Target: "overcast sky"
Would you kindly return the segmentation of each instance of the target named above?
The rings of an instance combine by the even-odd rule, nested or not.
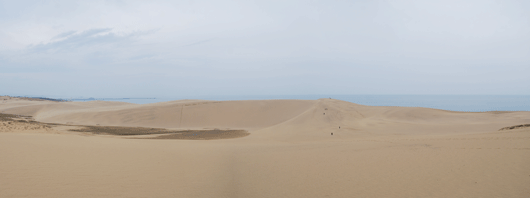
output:
[[[44,1],[0,1],[0,95],[23,95],[115,97],[172,97],[202,95],[275,95],[328,94],[530,94],[530,1],[490,0],[466,1],[462,0],[418,1],[399,0],[385,1],[291,1],[287,0],[245,1]]]

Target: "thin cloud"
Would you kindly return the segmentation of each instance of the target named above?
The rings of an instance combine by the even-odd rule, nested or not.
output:
[[[112,32],[111,33],[112,29],[108,28],[103,29],[92,29],[81,32],[72,33],[70,32],[63,33],[56,36],[53,38],[63,38],[62,40],[54,41],[44,44],[40,44],[28,47],[28,50],[33,53],[44,52],[61,52],[73,50],[82,47],[97,45],[106,44],[110,44],[122,41],[127,39],[131,36],[119,36]]]
[[[57,35],[58,36],[54,36],[51,40],[55,40],[64,39],[78,32],[74,31],[68,31]]]
[[[133,33],[120,34],[114,33],[112,28],[96,28],[83,31],[70,31],[59,34],[55,36],[47,43],[43,43],[35,45],[31,45],[27,47],[28,52],[33,53],[54,52],[52,53],[63,52],[70,52],[74,50],[86,47],[108,45],[122,43],[129,45],[135,42],[138,38],[142,36],[152,34],[158,30],[139,31],[131,32]]]

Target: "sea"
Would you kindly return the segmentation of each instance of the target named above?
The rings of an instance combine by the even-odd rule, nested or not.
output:
[[[233,95],[231,96],[204,96],[172,97],[132,98],[87,98],[69,99],[73,101],[89,101],[93,100],[114,101],[128,102],[130,103],[143,104],[186,99],[197,99],[223,101],[238,100],[271,100],[290,99],[313,100],[321,98],[329,98],[341,100],[364,105],[375,106],[391,106],[414,107],[420,107],[440,109],[453,111],[472,112],[499,111],[530,111],[530,95],[251,95],[247,96],[241,95]]]

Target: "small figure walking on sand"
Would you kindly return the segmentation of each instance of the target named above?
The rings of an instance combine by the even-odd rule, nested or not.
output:
[[[339,130],[341,128],[339,125]]]
[[[330,134],[333,135],[333,133]]]

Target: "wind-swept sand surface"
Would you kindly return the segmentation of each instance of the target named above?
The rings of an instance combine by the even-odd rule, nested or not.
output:
[[[498,112],[466,113],[424,108],[386,107],[365,106],[332,99],[308,100],[220,101],[185,100],[142,105],[118,102],[68,102],[32,101],[0,97],[0,113],[24,116],[0,120],[0,197],[261,197],[530,197],[530,127],[502,128],[530,123],[530,112]],[[234,138],[210,140],[162,139],[145,139],[140,136],[97,135],[92,133],[68,131],[88,126],[162,128],[169,131],[246,131],[251,134]],[[144,136],[154,138],[157,133]]]

